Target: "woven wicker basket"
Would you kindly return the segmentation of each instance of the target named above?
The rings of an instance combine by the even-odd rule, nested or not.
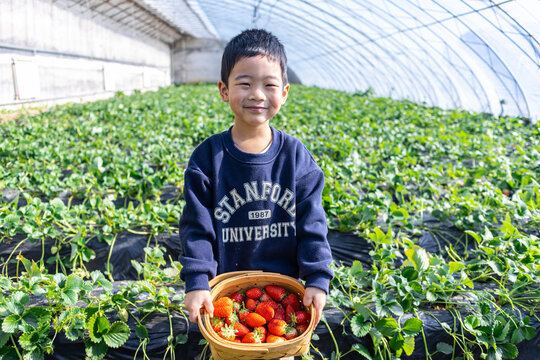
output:
[[[212,329],[209,315],[205,312],[199,318],[198,322],[201,333],[208,342],[214,360],[234,360],[271,359],[294,356],[308,352],[311,338],[315,325],[315,312],[312,305],[310,309],[311,317],[308,329],[302,334],[296,338],[280,343],[246,344],[235,343],[222,339]],[[276,273],[271,273],[259,271],[244,271],[221,274],[210,282],[211,290],[211,298],[213,302],[220,297],[229,295],[238,290],[244,290],[253,286],[263,287],[270,284],[282,285],[287,291],[296,293],[302,300],[305,290],[302,284],[294,278]]]

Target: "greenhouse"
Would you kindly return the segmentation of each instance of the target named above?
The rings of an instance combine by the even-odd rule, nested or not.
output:
[[[220,0],[0,0],[0,359],[279,359],[512,359],[537,360],[540,347],[540,2],[534,0],[342,0]],[[258,35],[256,51],[238,39]],[[221,316],[223,298],[232,308]],[[280,320],[286,331],[273,328]]]

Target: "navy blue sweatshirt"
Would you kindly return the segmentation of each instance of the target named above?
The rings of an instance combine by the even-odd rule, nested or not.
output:
[[[333,273],[329,266],[332,260],[330,248],[326,238],[327,226],[321,198],[324,185],[324,175],[309,152],[299,140],[271,127],[273,139],[267,151],[260,154],[247,153],[240,150],[233,142],[230,130],[209,137],[194,150],[185,172],[184,195],[186,203],[180,221],[180,239],[183,250],[180,260],[182,264],[181,277],[186,282],[186,292],[201,289],[209,289],[208,281],[218,274],[238,270],[261,270],[279,273],[306,280],[306,286],[316,287],[328,292]]]

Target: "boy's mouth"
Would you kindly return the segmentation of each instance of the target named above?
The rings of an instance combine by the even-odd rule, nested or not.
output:
[[[252,111],[256,111],[257,112],[266,110],[266,107],[258,106],[246,106],[247,109]]]

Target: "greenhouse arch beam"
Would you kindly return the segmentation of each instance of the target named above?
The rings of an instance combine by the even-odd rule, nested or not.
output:
[[[477,32],[468,25],[458,17],[455,17],[456,21],[458,21],[476,36],[477,39],[482,42],[483,46],[492,51],[495,58],[502,65],[509,75],[508,78],[513,80],[513,84],[517,87],[525,105],[526,109],[526,113],[522,113],[523,116],[530,116],[528,105],[522,92],[522,90],[514,77],[504,62],[500,58],[485,42],[477,33]],[[517,99],[512,94],[506,83],[497,71],[493,71],[492,63],[486,61],[477,50],[473,47],[467,42],[462,40],[463,39],[457,38],[463,41],[461,42],[468,48],[490,68],[491,68],[496,77],[504,87],[508,94],[514,101],[517,108],[520,109],[519,103]],[[452,12],[435,0],[432,1],[437,5],[450,14],[452,14]],[[427,16],[434,17],[423,9],[419,8],[420,10],[425,12]],[[449,31],[450,34],[457,37],[456,33]],[[493,103],[502,99],[492,99]],[[440,24],[446,28],[447,28],[445,24]]]
[[[330,68],[334,69],[333,74],[335,75],[342,74],[342,71],[343,67],[349,66],[345,59],[339,59],[338,63],[327,63],[321,64],[324,66],[318,66],[322,69],[316,74],[325,76],[329,80],[326,82],[331,83],[333,79],[329,76],[328,72],[322,71],[325,64],[327,69]],[[223,17],[224,12],[223,6],[218,7],[222,19],[230,21],[230,17]],[[313,43],[310,43],[303,39],[299,39],[299,42],[304,43],[306,48],[312,47]],[[292,23],[296,24],[299,30],[302,29],[302,24],[294,19]],[[325,33],[322,31],[316,33],[322,38],[325,38]],[[251,12],[252,7],[243,5],[242,4],[241,8],[247,9]],[[345,85],[348,79],[344,78],[340,82]],[[292,51],[294,54],[294,50],[287,49],[287,52],[291,53]],[[238,8],[238,4],[234,4],[237,10]],[[338,67],[339,63],[342,63],[342,67]],[[298,69],[294,70],[299,73]],[[210,8],[214,8],[211,4]]]
[[[388,57],[394,59],[403,72],[403,73],[408,74],[405,70],[408,69],[403,66],[401,62],[396,59],[393,54],[383,47],[376,43],[372,43],[376,46],[383,52],[381,53],[386,53]],[[369,36],[355,28],[349,24],[334,16],[334,19],[338,20],[348,28],[363,36],[365,38],[369,40],[370,38]],[[374,52],[370,51],[376,59],[385,64],[385,69],[388,73],[388,69],[392,69],[392,65],[380,57]],[[347,33],[343,31],[338,29],[334,26],[330,25],[330,26],[343,35],[353,41],[356,41],[356,39]],[[414,83],[412,78],[408,76],[409,80],[408,82],[403,82],[404,88],[411,89],[411,88],[416,89],[415,87],[409,86]],[[392,76],[393,76],[395,80],[395,84],[402,82],[401,80],[402,76],[398,76],[392,72]],[[322,9],[306,1],[300,1],[309,6],[314,8],[320,12]],[[329,51],[328,54],[338,54],[338,51]],[[379,71],[375,71],[376,74],[382,73],[384,72]]]
[[[441,34],[433,30],[430,25],[435,24],[440,24],[443,20],[439,20],[433,23],[406,29],[399,32],[399,33],[410,32],[411,34],[415,34],[413,30],[423,28],[427,30],[443,44],[446,46],[445,49],[450,50],[456,57],[456,59],[460,60],[471,76],[471,79],[475,79],[477,86],[474,86],[468,78],[458,71],[452,72],[452,75],[456,75],[466,83],[467,83],[471,91],[475,94],[479,102],[481,98],[477,92],[477,88],[481,90],[486,100],[488,99],[488,95],[485,90],[481,85],[481,81],[466,62],[462,58],[458,52],[447,42]],[[391,5],[395,7],[415,20],[421,22],[418,17],[407,9],[392,2]],[[455,85],[460,83],[453,79],[457,77],[447,75],[447,80],[452,84],[455,89],[460,88]],[[442,59],[447,58],[443,52],[436,51],[436,53],[440,54]],[[455,107],[458,107],[462,105],[461,99],[458,103],[454,103]],[[454,64],[449,62],[447,68],[452,69]],[[456,89],[456,96],[459,98],[460,91]],[[445,74],[449,74],[448,71],[441,68]],[[387,35],[389,36],[393,36],[397,33]],[[429,43],[425,41],[423,43]],[[435,48],[431,45],[432,48]]]
[[[457,106],[457,100],[456,102],[457,93],[457,89],[445,70],[439,65],[437,66],[446,79],[448,81],[446,83],[440,79],[430,66],[424,66],[433,76],[433,78],[437,80],[440,85],[452,98],[454,106]],[[425,47],[421,46],[425,41],[421,43],[419,36],[413,32],[414,39],[411,39],[416,45],[426,53],[430,53]],[[381,16],[379,16],[379,20],[384,21],[391,26],[397,28],[394,22],[387,21]],[[369,22],[373,27],[379,29],[382,34],[382,28],[373,22]],[[377,8],[380,12],[384,12],[381,8],[371,2],[370,4],[373,8]],[[433,52],[443,55],[437,49],[432,46],[427,47],[433,50]],[[397,46],[398,42],[391,42],[395,45],[396,49],[400,50],[401,48]],[[343,5],[337,3],[335,4],[343,9]],[[436,104],[440,102],[438,101],[434,102],[431,104]],[[417,67],[420,68],[417,61],[416,60]],[[449,88],[449,84],[453,88],[451,89]],[[358,5],[365,5],[363,3]]]

